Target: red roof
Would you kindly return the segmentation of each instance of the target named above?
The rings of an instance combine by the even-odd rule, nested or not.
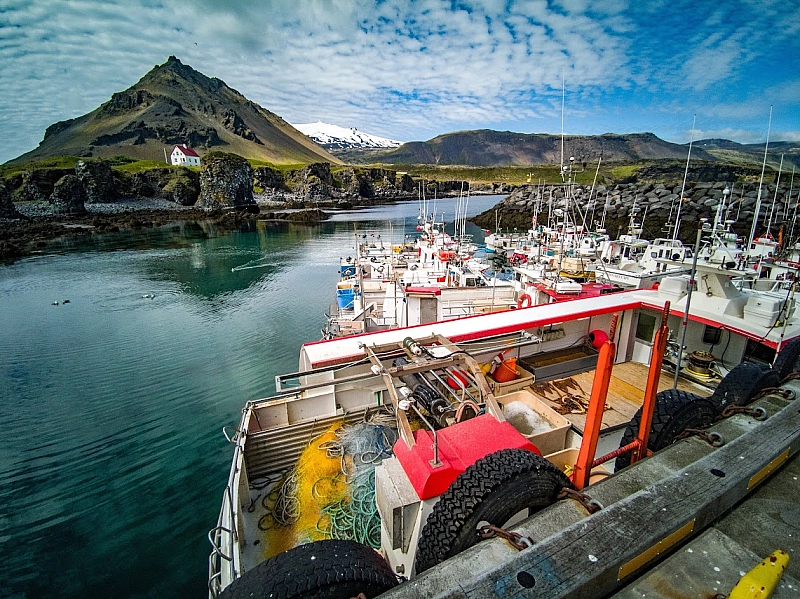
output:
[[[184,145],[183,145],[180,144],[175,147],[179,149],[187,156],[196,157],[200,158],[199,157],[199,156],[196,152],[196,151],[189,147]]]

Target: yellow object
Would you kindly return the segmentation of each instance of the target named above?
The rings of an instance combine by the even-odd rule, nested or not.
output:
[[[343,423],[339,421],[331,425],[327,431],[311,440],[298,459],[296,466],[297,485],[295,495],[298,517],[289,527],[273,526],[264,532],[264,557],[268,558],[303,543],[330,538],[324,531],[330,527],[322,508],[328,505],[340,502],[347,503],[350,499],[350,490],[344,479],[342,471],[343,461],[341,456],[327,456],[326,444],[337,440],[335,432]]]
[[[779,581],[789,562],[789,554],[781,550],[776,550],[742,577],[729,595],[729,599],[767,599],[771,597]]]
[[[492,366],[491,362],[483,364],[480,364],[480,369],[481,371],[484,375],[488,375],[491,370]]]

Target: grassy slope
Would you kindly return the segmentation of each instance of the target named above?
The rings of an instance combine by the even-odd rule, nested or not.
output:
[[[325,161],[341,165],[340,160],[331,155],[278,116],[251,101],[219,80],[210,78],[171,58],[167,63],[156,67],[133,86],[118,96],[134,97],[140,89],[153,95],[154,102],[118,109],[113,99],[89,113],[66,123],[61,131],[49,134],[37,148],[17,158],[13,162],[27,162],[56,155],[85,156],[90,152],[92,158],[111,158],[122,155],[141,160],[163,161],[165,149],[169,154],[172,146],[148,137],[145,143],[135,144],[131,138],[108,145],[91,143],[101,136],[119,134],[125,127],[143,123],[150,127],[179,131],[201,131],[214,128],[222,144],[210,148],[276,164],[304,164]],[[234,133],[223,125],[223,120],[233,112],[262,143],[257,143]],[[180,108],[163,101],[164,96],[180,104]],[[198,147],[200,155],[206,152]]]

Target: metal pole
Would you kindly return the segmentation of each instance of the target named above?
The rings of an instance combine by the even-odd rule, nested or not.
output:
[[[678,382],[682,359],[687,327],[688,323],[691,298],[695,283],[696,268],[703,228],[706,219],[701,219],[698,225],[697,233],[693,256],[687,299],[682,324],[682,328],[676,367],[675,370],[673,389],[677,389]]]
[[[684,200],[686,184],[688,175],[688,171],[690,160],[696,121],[696,113],[693,118],[693,123],[690,135],[690,140],[685,171],[678,207],[673,236],[673,240],[677,240],[680,227],[680,218],[682,206]]]

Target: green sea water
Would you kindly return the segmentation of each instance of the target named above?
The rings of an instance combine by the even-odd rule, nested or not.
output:
[[[237,231],[222,231],[203,223],[179,223],[130,235],[111,235],[49,247],[46,253],[0,269],[0,597],[205,597],[209,546],[205,533],[215,525],[233,450],[222,435],[222,426],[235,426],[245,401],[274,394],[274,376],[297,369],[299,345],[319,339],[325,312],[333,302],[340,256],[353,255],[354,235],[367,235],[390,244],[415,234],[419,205],[414,202],[340,214],[315,227],[263,221]],[[497,204],[500,196],[471,198],[468,213],[476,214]],[[453,221],[456,200],[439,200],[436,212]],[[468,225],[468,231],[482,238],[479,228]]]

